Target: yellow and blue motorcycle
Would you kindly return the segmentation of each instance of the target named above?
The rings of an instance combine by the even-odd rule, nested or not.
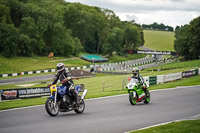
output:
[[[72,85],[68,90],[66,86],[60,86],[54,85],[50,86],[50,88],[51,96],[47,98],[45,105],[46,110],[47,112],[50,116],[54,116],[58,115],[59,112],[66,112],[74,110],[77,113],[83,113],[83,112],[85,108],[84,98],[87,93],[87,89],[84,89],[84,84],[80,85],[75,85],[77,86]],[[71,87],[74,87],[78,96],[79,104],[77,102],[74,106],[74,100],[71,93],[68,91],[72,88]],[[82,92],[82,94],[80,97],[80,92]]]

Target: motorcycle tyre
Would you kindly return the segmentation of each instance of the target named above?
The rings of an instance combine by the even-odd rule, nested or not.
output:
[[[145,97],[144,103],[147,104],[150,102],[150,94],[148,89],[147,91],[148,95],[147,93],[148,97]]]
[[[83,113],[83,112],[85,108],[85,104],[83,98],[80,102],[80,104],[78,108],[74,109],[75,112],[79,114],[82,113]],[[79,110],[80,106],[83,106],[81,110]]]
[[[138,97],[137,94],[136,94],[136,99],[135,100],[133,99],[133,92],[129,92],[129,100],[132,105],[135,105],[137,103]],[[137,93],[135,92],[135,93]]]
[[[47,112],[50,116],[57,116],[59,112],[60,108],[60,105],[57,105],[57,109],[56,113],[52,113],[50,110],[49,106],[49,102],[53,102],[52,101],[54,102],[54,99],[52,98],[48,98],[45,103],[45,108]]]

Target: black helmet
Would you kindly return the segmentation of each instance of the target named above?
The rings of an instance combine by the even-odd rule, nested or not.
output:
[[[64,63],[58,63],[56,68],[57,70],[57,72],[61,72],[61,71],[65,70],[65,66]]]

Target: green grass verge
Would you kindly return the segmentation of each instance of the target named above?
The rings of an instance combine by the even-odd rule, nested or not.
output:
[[[199,60],[184,61],[181,62],[179,61],[174,62],[162,65],[156,66],[158,67],[148,68],[144,70],[154,70],[159,69],[163,70],[172,69],[187,68],[188,69],[189,68],[200,67],[200,60],[198,59]]]
[[[78,58],[72,58],[68,60],[62,60],[67,58],[62,57],[55,57],[54,59],[46,57],[17,57],[7,58],[0,56],[0,74],[13,73],[18,73],[26,71],[40,70],[49,69],[55,68],[58,62],[62,62],[65,63],[66,67],[72,67],[89,65],[92,64],[88,62]]]
[[[174,32],[159,31],[151,30],[144,30],[144,38],[145,42],[144,46],[145,46],[151,49],[159,51],[175,51],[174,48]]]
[[[200,120],[185,120],[187,121],[174,122],[164,125],[159,126],[146,129],[142,130],[138,130],[130,132],[131,133],[199,133],[200,131]]]
[[[86,95],[86,99],[101,97],[114,95],[125,94],[128,92],[124,89],[122,89],[122,79],[128,77],[128,75],[118,75],[120,76],[113,75],[109,75],[107,76],[102,76],[86,79],[75,80],[75,82],[76,84],[85,83],[85,88],[88,89],[88,94]],[[15,108],[20,107],[24,107],[33,105],[37,105],[44,104],[46,100],[46,98],[35,98],[31,99],[13,100],[10,101],[2,102],[0,102],[0,110]],[[172,82],[164,84],[150,86],[150,90],[166,88],[171,88],[173,87],[187,85],[187,86],[194,85],[200,85],[200,76],[196,76],[194,77],[193,77],[185,79]],[[103,89],[103,80],[105,84],[104,92]],[[45,86],[47,85],[42,85]]]

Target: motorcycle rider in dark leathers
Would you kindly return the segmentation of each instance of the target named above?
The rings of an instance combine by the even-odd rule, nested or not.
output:
[[[79,102],[78,97],[76,91],[73,86],[74,86],[74,82],[72,80],[71,76],[69,72],[65,70],[65,66],[64,63],[58,63],[56,68],[57,70],[57,74],[54,76],[53,81],[50,85],[47,86],[50,87],[52,85],[56,84],[58,80],[59,79],[63,86],[66,86],[68,90],[72,95],[73,100],[76,102],[76,103],[73,103],[74,106],[77,102],[78,106],[79,104]]]
[[[146,92],[147,89],[145,84],[144,81],[143,77],[139,74],[139,69],[136,67],[134,67],[132,71],[133,73],[132,79],[133,78],[139,79],[138,80],[140,84],[139,85],[139,89],[141,87],[145,93],[146,97],[147,95],[147,90]]]

